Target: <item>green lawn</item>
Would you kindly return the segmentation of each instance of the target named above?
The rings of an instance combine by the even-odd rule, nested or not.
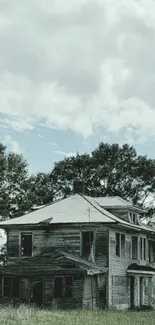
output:
[[[155,311],[135,312],[128,311],[124,312],[110,311],[75,311],[55,311],[39,310],[22,306],[17,309],[10,308],[0,308],[0,324],[5,325],[102,325],[139,325],[155,325]]]

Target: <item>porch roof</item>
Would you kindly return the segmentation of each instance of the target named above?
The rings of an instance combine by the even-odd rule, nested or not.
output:
[[[139,265],[135,263],[132,263],[127,269],[127,273],[134,274],[147,274],[145,275],[155,274],[155,268],[151,266],[143,265]]]
[[[64,274],[81,273],[85,272],[89,275],[104,273],[108,270],[100,266],[95,263],[90,262],[84,259],[74,255],[72,255],[63,251],[56,250],[52,250],[51,252],[44,253],[44,254],[32,257],[23,258],[17,261],[18,262],[13,262],[5,266],[0,266],[0,275],[16,275],[23,276],[21,275],[27,276],[36,275],[36,271],[38,275],[61,273]]]

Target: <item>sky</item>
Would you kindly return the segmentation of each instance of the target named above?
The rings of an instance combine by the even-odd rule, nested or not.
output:
[[[22,153],[28,162],[31,172],[50,171],[55,161],[59,161],[65,157],[77,153],[90,152],[96,148],[100,142],[117,143],[128,143],[135,146],[139,154],[147,154],[150,158],[155,158],[154,146],[155,142],[155,0],[149,0],[38,0],[29,0],[25,1],[17,0],[0,0],[0,140],[5,143],[8,149],[17,153]]]

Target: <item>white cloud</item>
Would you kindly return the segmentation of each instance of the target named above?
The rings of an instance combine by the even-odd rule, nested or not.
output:
[[[117,133],[123,130],[125,139],[130,142],[136,141],[144,142],[151,138],[155,139],[155,60],[154,56],[155,48],[155,4],[153,0],[128,0],[113,0],[109,1],[95,0],[67,0],[63,2],[59,0],[43,1],[29,0],[25,2],[14,0],[13,4],[8,0],[0,2],[0,35],[1,39],[0,66],[0,125],[20,132],[24,130],[33,130],[39,126],[64,130],[70,129],[86,138],[93,134],[94,129],[104,127],[108,136],[111,132]]]
[[[4,141],[2,141],[4,144],[8,146],[9,150],[11,150],[13,152],[17,154],[21,154],[22,152],[22,151],[18,142],[19,141],[17,141],[13,139],[12,138],[11,136],[7,136],[2,139]]]
[[[66,152],[59,150],[55,150],[54,153],[61,156],[66,157],[72,157],[77,155],[77,152]],[[81,153],[80,153],[78,154],[83,154]]]

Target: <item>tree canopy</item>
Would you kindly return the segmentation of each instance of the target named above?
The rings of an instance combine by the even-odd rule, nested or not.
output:
[[[154,195],[155,191],[155,160],[147,157],[138,155],[134,147],[127,144],[122,145],[114,144],[100,143],[98,147],[90,154],[78,154],[74,156],[66,158],[54,164],[53,168],[50,172],[46,173],[39,172],[34,175],[30,175],[27,161],[20,155],[13,153],[8,153],[4,145],[0,142],[0,215],[6,218],[12,218],[23,214],[30,211],[33,206],[47,204],[59,197],[65,197],[73,192],[73,185],[74,181],[82,181],[85,186],[85,194],[93,196],[99,196],[116,195],[129,200],[135,204],[143,207],[150,195]],[[150,210],[151,215],[154,210]]]

